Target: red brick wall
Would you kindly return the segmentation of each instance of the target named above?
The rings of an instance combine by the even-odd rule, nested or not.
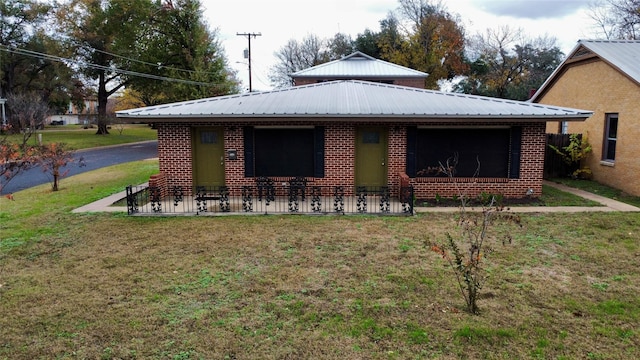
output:
[[[167,184],[170,188],[174,186],[182,186],[188,189],[191,187],[193,171],[192,170],[192,144],[191,142],[192,130],[191,126],[180,123],[157,123],[158,139],[159,169],[161,174],[166,174],[167,178]]]
[[[545,140],[545,123],[503,123],[500,125],[517,125],[523,127],[522,149],[519,179],[491,178],[470,179],[466,178],[456,179],[456,184],[445,178],[413,178],[409,181],[414,185],[416,198],[432,198],[436,196],[452,196],[461,193],[471,196],[484,192],[499,194],[513,198],[524,197],[528,189],[532,189],[534,197],[541,196]],[[166,176],[168,187],[180,185],[187,189],[192,188],[192,145],[191,136],[193,127],[202,126],[224,126],[225,152],[230,149],[235,149],[238,155],[237,160],[225,160],[226,185],[255,185],[255,178],[244,178],[244,152],[243,127],[256,124],[246,121],[227,125],[220,122],[199,122],[161,123],[157,124],[159,144],[160,172]],[[340,118],[332,121],[318,122],[313,124],[325,127],[325,178],[308,178],[313,184],[326,186],[341,185],[348,189],[354,185],[355,171],[355,130],[357,126],[374,125],[388,126],[388,183],[394,194],[399,186],[400,174],[406,171],[406,124],[388,122],[348,123]],[[260,125],[309,125],[308,121],[291,122],[274,121],[266,123],[261,121]],[[471,126],[479,123],[457,123],[451,126]],[[428,123],[435,126],[448,125],[445,123]]]
[[[150,188],[151,187],[156,187],[160,189],[160,193],[163,198],[169,194],[169,190],[167,174],[165,173],[160,173],[151,176],[148,183]]]
[[[475,196],[483,192],[502,195],[508,198],[524,198],[529,189],[533,190],[532,197],[539,197],[542,193],[542,185],[545,148],[546,144],[545,131],[545,123],[512,123],[506,125],[522,125],[522,139],[520,165],[520,175],[519,179],[495,178],[458,178],[454,179],[442,178],[415,178],[411,179],[416,197],[424,199],[433,198],[437,195],[447,197],[463,194],[469,196]]]

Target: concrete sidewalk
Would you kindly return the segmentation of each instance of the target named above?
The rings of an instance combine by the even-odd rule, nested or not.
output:
[[[127,212],[127,206],[110,206],[113,204],[121,200],[126,198],[126,190],[118,193],[114,194],[102,199],[73,210],[72,209],[72,213],[100,212]],[[148,186],[148,182],[147,182],[138,186]]]
[[[561,206],[557,207],[537,206],[512,206],[508,210],[515,213],[543,213],[562,212],[567,213],[590,212],[640,212],[640,208],[592,193],[545,180],[543,184],[580,197],[600,203],[603,206]],[[459,207],[416,207],[415,212],[454,212],[459,211]]]
[[[590,212],[640,212],[640,208],[611,199],[578,189],[569,187],[565,185],[548,181],[544,181],[544,185],[553,187],[565,192],[570,193],[599,203],[603,206],[566,206],[558,207],[536,206],[518,206],[510,207],[510,211],[516,213],[550,213],[554,212],[567,213]],[[73,210],[72,213],[97,212],[127,212],[126,206],[122,207],[115,207],[110,205],[126,197],[126,192],[124,191]],[[438,212],[455,212],[459,211],[459,207],[414,207],[415,213]],[[147,187],[147,183],[139,185]],[[478,210],[479,208],[471,209],[469,210]]]

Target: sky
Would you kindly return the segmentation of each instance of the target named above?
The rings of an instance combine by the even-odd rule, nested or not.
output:
[[[248,48],[248,37],[236,34],[247,33],[262,34],[251,38],[252,89],[256,91],[271,90],[268,75],[271,68],[277,61],[274,53],[284,46],[291,39],[298,41],[310,34],[316,35],[323,39],[329,39],[339,32],[351,35],[353,39],[365,30],[379,31],[379,22],[400,5],[397,0],[231,0],[225,1],[201,0],[204,10],[204,17],[210,27],[218,30],[218,38],[224,50],[231,68],[235,69],[245,91],[249,88],[249,74],[247,61],[244,57],[244,50]],[[533,38],[540,36],[555,37],[561,50],[567,54],[573,49],[579,39],[594,39],[593,22],[588,15],[589,4],[594,0],[442,0],[450,14],[458,14],[468,36],[507,25],[511,28],[521,28],[526,35]]]

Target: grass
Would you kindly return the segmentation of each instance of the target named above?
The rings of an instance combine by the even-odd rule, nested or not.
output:
[[[487,266],[489,280],[482,290],[479,317],[467,314],[448,267],[424,242],[442,240],[446,231],[455,231],[456,214],[437,214],[409,217],[333,216],[263,216],[143,218],[116,214],[72,214],[69,210],[119,190],[127,183],[140,183],[158,168],[153,161],[118,166],[64,179],[60,193],[51,193],[47,185],[15,193],[16,201],[0,200],[0,359],[134,358],[155,359],[249,359],[315,358],[404,359],[455,358],[513,359],[636,358],[640,357],[640,300],[637,296],[640,273],[638,266],[640,215],[632,213],[522,214],[523,229],[497,224],[491,230],[514,237],[511,245],[494,244]]]
[[[29,139],[29,144],[36,144],[37,140],[37,134],[42,134],[42,139],[43,143],[65,143],[72,149],[76,150],[102,146],[114,145],[135,142],[153,140],[157,140],[157,131],[145,124],[128,124],[121,127],[121,134],[118,128],[120,125],[112,127],[109,135],[104,136],[100,135],[95,135],[96,128],[85,129],[80,125],[73,125],[49,127],[44,130],[40,130]],[[12,135],[7,137],[10,142],[17,142],[21,141],[21,135]]]
[[[585,207],[602,206],[600,203],[583,198],[579,196],[562,191],[550,186],[543,185],[542,196],[536,199],[504,199],[500,200],[501,204],[511,207],[526,206],[548,206],[552,207],[561,206],[581,206]],[[424,200],[417,200],[417,206],[431,207],[434,206],[451,206],[455,207],[460,205],[460,200],[456,198],[438,198],[434,199]],[[477,206],[487,202],[477,201],[472,201],[471,204]]]
[[[579,196],[562,191],[550,186],[543,185],[543,190],[542,195],[539,200],[542,206],[590,206],[602,206],[600,203],[590,200],[583,198]]]
[[[613,199],[638,207],[640,207],[640,197],[627,194],[622,191],[594,181],[566,178],[553,178],[551,181],[590,192],[596,194]]]

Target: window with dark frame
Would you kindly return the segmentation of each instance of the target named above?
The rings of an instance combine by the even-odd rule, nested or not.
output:
[[[292,128],[272,128],[248,127],[244,129],[245,145],[245,177],[324,177],[324,127]]]
[[[201,131],[201,144],[217,144],[218,142],[218,133],[214,131]]]
[[[412,177],[444,177],[449,176],[441,171],[441,165],[446,166],[448,161],[451,166],[455,165],[454,176],[461,177],[519,178],[521,137],[521,127],[473,128],[407,128],[407,174]],[[457,163],[453,164],[456,159]]]
[[[606,117],[603,144],[602,160],[611,162],[615,161],[616,146],[617,142],[618,120],[618,114],[616,113],[606,114]]]

